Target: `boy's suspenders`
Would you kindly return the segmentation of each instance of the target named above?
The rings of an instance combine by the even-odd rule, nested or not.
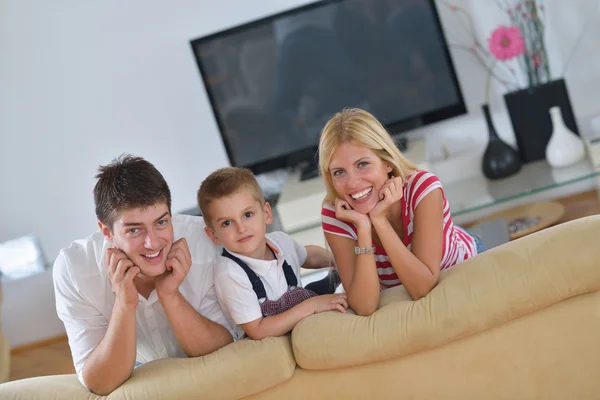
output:
[[[224,247],[221,255],[230,259],[239,265],[244,271],[247,275],[252,285],[252,287],[257,296],[259,300],[267,298],[265,289],[263,284],[259,277],[256,274],[248,265],[238,258],[229,253]],[[290,266],[285,259],[282,266],[287,284],[289,288],[298,286],[298,282],[296,276]]]

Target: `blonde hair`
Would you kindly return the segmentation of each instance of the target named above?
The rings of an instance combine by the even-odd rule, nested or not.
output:
[[[384,162],[392,167],[392,174],[406,181],[407,176],[418,168],[404,157],[391,136],[380,122],[371,114],[364,110],[356,108],[349,108],[335,114],[326,124],[321,133],[319,144],[319,170],[324,180],[327,192],[324,202],[332,204],[338,195],[334,187],[329,169],[329,163],[334,152],[342,143],[352,142],[370,149]]]
[[[209,207],[212,202],[231,195],[242,189],[248,189],[253,197],[263,205],[265,204],[265,199],[262,191],[255,176],[251,170],[245,168],[231,167],[227,167],[216,170],[212,173],[202,182],[197,194],[197,202],[205,222],[210,228],[211,224],[209,212]]]

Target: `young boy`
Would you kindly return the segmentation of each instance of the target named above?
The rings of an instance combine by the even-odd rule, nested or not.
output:
[[[309,246],[305,248],[297,243],[288,235],[282,232],[266,233],[266,225],[272,222],[271,206],[266,202],[256,179],[250,170],[230,167],[217,170],[203,181],[198,192],[198,203],[207,226],[204,230],[214,243],[224,247],[215,272],[215,284],[218,299],[225,312],[237,326],[234,336],[237,340],[245,334],[256,341],[269,336],[280,336],[287,333],[301,320],[311,314],[333,310],[344,312],[348,306],[345,294],[327,294],[319,295],[302,287],[299,268],[305,264],[319,265],[312,260],[309,264],[306,259],[319,256],[323,261],[320,265],[326,265],[332,261],[331,254],[318,246]]]

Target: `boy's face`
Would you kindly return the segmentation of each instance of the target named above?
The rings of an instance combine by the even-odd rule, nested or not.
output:
[[[264,254],[264,248],[266,229],[266,225],[272,223],[271,206],[267,203],[263,204],[252,195],[251,190],[242,189],[229,196],[212,201],[209,205],[210,227],[206,227],[206,232],[215,244],[222,244],[229,250],[239,254],[255,258],[262,258]]]
[[[161,275],[166,271],[165,262],[172,246],[174,237],[172,222],[167,203],[159,203],[145,209],[141,208],[129,209],[121,211],[114,222],[112,230],[107,226],[99,222],[100,227],[105,237],[119,249],[124,252],[133,263],[140,268],[142,274],[148,277],[155,277]]]

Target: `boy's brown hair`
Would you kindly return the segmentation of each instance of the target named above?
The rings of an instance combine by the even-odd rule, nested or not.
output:
[[[212,202],[221,198],[229,196],[244,188],[249,190],[254,198],[262,204],[265,203],[264,195],[253,172],[249,169],[236,167],[227,167],[216,170],[212,173],[202,182],[197,194],[197,202],[205,222],[207,226],[211,226],[209,211],[209,207]]]
[[[128,209],[151,207],[158,203],[165,203],[171,213],[171,195],[170,190],[162,174],[149,162],[142,158],[127,154],[123,154],[108,164],[98,168],[98,173],[95,177],[97,181],[93,190],[96,215],[99,221],[108,226],[111,230],[119,212]]]

